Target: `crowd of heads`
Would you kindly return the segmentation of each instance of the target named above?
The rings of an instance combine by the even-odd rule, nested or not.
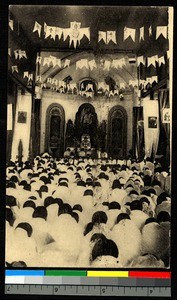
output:
[[[33,162],[10,162],[7,167],[6,182],[6,266],[49,267],[62,267],[143,268],[168,268],[170,264],[170,232],[171,210],[171,181],[170,169],[167,173],[158,162],[153,162],[149,159],[141,161],[127,160],[73,159],[54,159],[47,152],[34,158]]]

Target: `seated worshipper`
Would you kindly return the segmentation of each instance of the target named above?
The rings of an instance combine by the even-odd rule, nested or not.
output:
[[[7,234],[6,239],[6,260],[9,264],[15,261],[24,261],[26,265],[30,267],[32,261],[36,262],[35,261],[37,255],[35,239],[34,241],[33,236],[33,231],[32,227],[29,223],[23,222],[24,223],[19,223],[14,229],[13,233],[14,234],[9,237]]]
[[[109,197],[109,202],[115,201],[119,203],[121,205],[124,199],[127,195],[126,191],[121,188],[121,184],[120,184],[119,180],[114,180],[113,184],[112,185],[112,191]]]
[[[112,230],[111,238],[116,244],[119,250],[119,258],[120,264],[124,267],[125,267],[129,264],[132,259],[140,255],[141,253],[141,245],[142,239],[140,230],[138,228],[130,218],[131,217],[127,214],[123,213],[118,215],[116,224],[114,226]]]

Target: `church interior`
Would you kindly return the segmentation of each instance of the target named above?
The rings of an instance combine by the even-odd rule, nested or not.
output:
[[[172,31],[172,13],[169,7],[102,6],[20,5],[12,5],[9,9],[8,68],[7,125],[6,155],[7,171],[7,194],[6,215],[7,231],[7,265],[16,266],[20,260],[22,266],[69,266],[116,267],[169,267],[169,244],[171,192],[171,118],[172,96]],[[15,250],[19,245],[16,241],[21,237],[22,231],[28,232],[25,242],[30,238],[30,250],[28,245],[21,258]],[[66,230],[72,244],[72,254],[69,241],[65,246],[62,231],[67,222],[76,232],[75,242],[68,226]],[[132,231],[131,245],[122,237]],[[58,244],[63,246],[64,251],[57,256]],[[50,237],[42,239],[43,227]],[[92,242],[91,258],[85,249],[90,249],[90,238]],[[13,239],[14,248],[9,246]],[[125,220],[125,228],[120,226]],[[36,255],[35,242],[38,250]],[[12,238],[16,229],[16,236]],[[67,257],[64,252],[69,253]]]

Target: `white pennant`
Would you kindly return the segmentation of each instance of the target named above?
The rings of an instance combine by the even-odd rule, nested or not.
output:
[[[102,31],[99,31],[98,34],[98,41],[99,43],[102,39],[106,44],[106,32]]]
[[[81,69],[82,67],[81,60],[80,60],[76,62],[76,69]]]
[[[58,80],[57,79],[53,79],[53,82],[51,82],[57,86],[58,84]]]
[[[27,77],[28,79],[29,75],[29,72],[27,71],[25,71],[23,77],[23,78]]]
[[[52,83],[52,78],[48,77],[50,78],[47,78],[47,83]]]
[[[149,36],[153,35],[152,34],[152,26],[150,26],[149,29]]]
[[[156,55],[153,56],[148,58],[147,57],[148,65],[147,64],[148,68],[151,64],[155,67],[156,67],[156,60],[158,63],[158,56]]]
[[[63,28],[63,36],[64,42],[70,34],[70,28]]]
[[[45,38],[50,37],[54,39],[55,39],[55,27],[51,26],[47,26],[46,31]]]
[[[151,78],[151,82],[152,84],[155,80],[156,84],[158,81],[158,77],[156,76],[152,76]]]
[[[42,84],[41,85],[42,88],[46,88],[46,84],[44,83]]]
[[[166,26],[157,26],[156,31],[156,38],[157,40],[162,33],[163,37],[167,39],[167,31],[168,27]]]
[[[117,68],[115,69],[122,68],[125,64],[126,66],[125,59],[126,58],[120,58],[122,59],[116,59],[112,61],[112,67]]]
[[[138,58],[137,56],[137,65],[139,66],[141,62],[144,66],[145,64],[145,60],[143,56],[139,56]]]
[[[56,57],[55,66],[59,66],[57,67],[61,68],[61,59],[57,59]]]
[[[124,30],[124,40],[125,40],[129,37],[131,37],[134,42],[135,42],[135,39],[136,29],[125,27]]]
[[[125,83],[121,82],[120,83],[120,89],[125,89]]]
[[[44,32],[46,35],[47,27],[48,27],[46,23],[44,21]]]
[[[88,60],[86,59],[81,59],[81,68],[85,68],[84,67],[88,69],[89,69],[89,67]]]
[[[17,65],[13,66],[12,67],[12,73],[14,73],[16,71],[18,74],[18,69]]]
[[[8,55],[11,56],[11,48],[8,48]]]
[[[36,82],[37,82],[41,83],[42,81],[42,76],[38,75],[36,78]]]
[[[88,39],[90,42],[90,27],[86,28],[82,28],[79,30],[83,32],[81,33],[84,34]]]
[[[129,80],[129,85],[132,85],[133,87],[138,86],[138,80],[136,79],[132,80]]]
[[[117,44],[116,39],[116,31],[107,31],[107,44],[111,41],[112,41],[116,44]]]
[[[95,69],[97,66],[95,60],[92,60],[88,62],[90,68],[92,71],[94,67]]]
[[[64,65],[64,69],[65,67],[69,67],[70,65],[70,60],[69,59],[65,59]]]
[[[19,57],[19,50],[14,50],[15,59],[18,59]]]
[[[165,60],[164,56],[160,57],[158,59],[159,66],[161,66],[161,64],[165,64]]]
[[[167,59],[169,59],[170,55],[169,49],[167,52]]]
[[[70,88],[73,90],[75,87],[77,90],[77,86],[76,83],[70,83]]]
[[[57,61],[56,57],[50,55],[49,58],[50,63],[52,63],[52,66],[55,67],[56,65],[56,59]]]
[[[26,51],[19,50],[19,59],[24,58],[26,58],[27,60]]]
[[[37,56],[36,61],[36,65],[37,63],[41,64],[42,62],[42,57],[41,56]]]
[[[14,30],[14,21],[10,19],[9,20],[9,26],[12,31]]]
[[[30,80],[33,80],[33,74],[29,74],[28,78],[28,82]]]
[[[109,71],[111,64],[111,62],[106,60],[104,64],[104,70],[108,70]]]
[[[58,35],[58,37],[60,40],[63,32],[63,29],[59,27],[56,27],[55,30],[55,35]]]
[[[50,61],[49,57],[44,57],[43,64],[43,66],[47,65],[49,68],[50,62]]]
[[[36,32],[37,31],[40,38],[41,33],[41,29],[42,27],[36,20],[35,22],[33,32]]]
[[[141,27],[140,30],[140,35],[139,39],[141,42],[141,39],[144,40],[144,27]]]

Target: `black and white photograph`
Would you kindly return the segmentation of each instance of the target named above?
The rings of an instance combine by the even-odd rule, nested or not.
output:
[[[9,5],[8,26],[8,72],[7,95],[6,176],[5,267],[70,268],[107,268],[120,269],[139,268],[170,269],[171,265],[171,190],[172,124],[171,120],[173,68],[173,8],[166,6],[116,6],[46,5]]]

